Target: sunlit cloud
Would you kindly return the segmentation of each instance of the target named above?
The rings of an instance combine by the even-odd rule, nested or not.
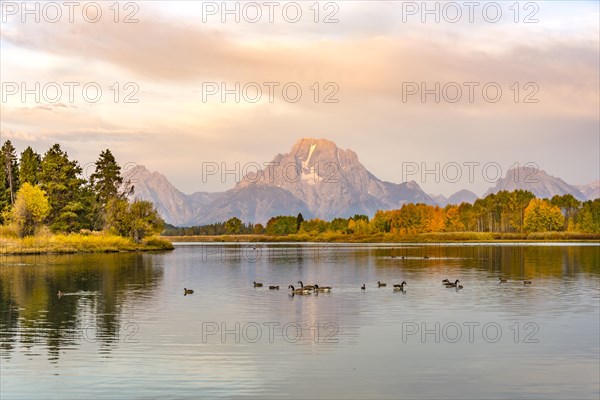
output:
[[[398,158],[428,162],[443,161],[494,160],[510,166],[513,161],[538,161],[541,167],[571,183],[583,183],[597,179],[598,154],[590,144],[597,142],[600,102],[598,4],[594,2],[540,2],[539,24],[516,24],[508,17],[497,23],[422,23],[416,18],[403,23],[401,2],[340,2],[336,24],[316,24],[308,17],[297,23],[222,24],[217,18],[203,24],[201,6],[197,3],[140,2],[139,24],[115,24],[109,17],[93,25],[80,20],[72,23],[21,24],[13,19],[3,25],[0,33],[2,82],[24,83],[28,89],[36,84],[78,82],[74,102],[64,96],[55,104],[13,94],[0,104],[3,137],[12,137],[18,144],[39,136],[41,146],[53,141],[79,143],[77,151],[85,160],[93,160],[101,149],[91,144],[120,147],[116,153],[164,173],[186,192],[230,188],[234,182],[203,184],[192,178],[198,160],[233,162],[262,162],[286,150],[301,136],[330,137],[342,147],[354,149],[368,168],[384,180],[399,182]],[[255,82],[263,91],[258,101],[232,100],[234,96],[206,95],[207,82],[231,88]],[[460,102],[434,101],[435,95],[405,95],[411,81],[430,89],[452,83],[464,90]],[[502,100],[493,104],[482,97],[481,87],[492,82],[502,88]],[[102,89],[102,97],[95,103],[84,100],[80,87],[91,82]],[[302,99],[294,103],[285,100],[281,88],[288,82],[302,87]],[[464,187],[424,183],[425,191],[450,193]],[[334,82],[336,103],[324,103],[325,84]],[[475,101],[468,101],[466,82],[478,82]],[[474,182],[469,189],[482,193],[489,186],[486,182]],[[267,93],[266,82],[279,83],[271,99]],[[522,102],[530,93],[537,103]],[[540,152],[532,152],[526,147],[534,144]],[[138,102],[124,103],[127,95]],[[315,101],[315,82],[320,97]]]

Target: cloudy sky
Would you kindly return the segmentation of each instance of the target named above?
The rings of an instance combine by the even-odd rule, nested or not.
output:
[[[83,164],[94,161],[101,149],[111,148],[121,163],[137,163],[162,173],[183,192],[223,190],[234,186],[234,178],[201,180],[202,162],[223,163],[233,170],[235,164],[269,162],[276,153],[287,152],[300,137],[327,138],[358,153],[360,161],[378,178],[400,183],[409,164],[432,169],[449,164],[478,162],[470,183],[466,166],[459,182],[436,181],[435,174],[410,176],[428,192],[450,194],[466,187],[481,195],[491,184],[483,172],[485,164],[496,163],[503,168],[532,163],[572,184],[584,184],[600,179],[599,2],[553,1],[480,3],[471,9],[463,2],[428,2],[432,14],[424,13],[421,2],[359,1],[278,3],[228,3],[228,15],[220,2],[121,2],[117,8],[111,2],[83,3],[70,9],[62,3],[28,2],[31,13],[24,13],[20,2],[2,1],[0,74],[2,83],[1,140],[11,139],[19,151],[30,145],[42,153],[56,141]]]

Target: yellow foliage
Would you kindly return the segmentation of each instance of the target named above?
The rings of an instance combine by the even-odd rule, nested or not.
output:
[[[16,199],[11,214],[11,220],[17,228],[20,237],[34,234],[36,228],[50,212],[50,206],[45,192],[38,187],[26,182],[21,186],[16,195]]]
[[[556,206],[554,206],[547,200],[535,198],[531,200],[524,213],[524,229],[529,232],[540,232],[557,231],[563,228],[564,222],[564,217],[560,209]]]
[[[142,244],[136,244],[132,239],[105,233],[89,235],[73,234],[63,234],[34,236],[30,236],[20,239],[0,238],[0,254],[20,253],[25,254],[48,253],[104,252],[112,252],[142,250],[169,250],[173,248],[171,243],[163,239],[154,237],[149,238]]]

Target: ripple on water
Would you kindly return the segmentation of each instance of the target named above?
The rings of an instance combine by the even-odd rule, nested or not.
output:
[[[597,246],[545,246],[537,248],[513,248],[509,246],[463,246],[469,249],[411,245],[362,245],[327,247],[316,245],[259,245],[264,257],[250,261],[239,246],[208,253],[200,246],[181,246],[167,254],[103,255],[91,264],[61,262],[39,269],[37,264],[0,269],[0,284],[2,397],[37,397],[41,392],[52,398],[176,397],[359,398],[438,397],[547,397],[554,394],[567,398],[594,397],[598,389],[600,271]],[[406,327],[431,328],[437,323],[441,327],[463,326],[463,338],[455,342],[431,340],[435,335],[407,334]],[[497,343],[487,342],[479,329],[470,343],[464,323],[496,323],[503,332]],[[291,297],[287,286],[301,280],[307,285],[317,284],[333,286],[332,292]],[[442,279],[459,279],[464,288],[459,291],[443,287]],[[525,343],[527,323],[536,323],[535,343]],[[407,281],[404,292],[393,291],[392,284]],[[183,287],[194,289],[195,294],[184,296]],[[264,288],[253,288],[252,281],[263,282]],[[69,294],[58,299],[57,287]],[[377,288],[376,281],[387,282],[387,288]],[[281,286],[277,292],[267,289],[272,284]],[[532,279],[533,285],[523,285],[522,279]],[[498,277],[509,279],[507,283],[498,284]]]

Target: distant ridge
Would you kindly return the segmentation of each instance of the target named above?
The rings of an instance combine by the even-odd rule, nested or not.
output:
[[[600,180],[599,180],[592,183],[585,185],[576,186],[586,197],[589,200],[593,200],[597,198],[600,198]]]
[[[152,201],[155,205],[161,216],[169,223],[175,225],[184,225],[193,218],[199,211],[201,207],[209,203],[218,196],[218,193],[199,192],[192,195],[187,195],[181,192],[170,183],[165,176],[157,172],[150,172],[144,165],[139,165],[127,171],[125,178],[130,180],[135,187],[134,198]]]
[[[542,170],[534,170],[520,167],[507,170],[506,176],[498,181],[495,186],[490,188],[482,197],[501,191],[527,190],[533,193],[537,198],[550,198],[557,195],[571,194],[579,200],[584,201],[589,198],[576,187],[568,184],[561,179],[550,175]]]
[[[468,203],[472,204],[479,198],[476,194],[468,190],[464,189],[453,194],[447,198],[442,195],[429,195],[433,198],[437,205],[444,207],[451,204],[456,205],[463,203]]]
[[[333,142],[326,139],[303,138],[294,144],[288,153],[278,154],[272,159],[272,166],[257,173],[248,174],[230,190],[215,193],[199,192],[189,195],[183,193],[173,186],[163,174],[150,171],[143,166],[138,166],[129,173],[135,187],[135,197],[152,201],[166,222],[178,226],[200,225],[224,221],[235,216],[246,222],[265,224],[269,218],[278,215],[295,215],[301,212],[305,218],[319,218],[328,220],[338,217],[349,217],[355,214],[365,214],[371,216],[378,210],[399,209],[404,203],[421,203],[444,206],[448,204],[473,203],[478,197],[471,191],[461,190],[447,198],[441,195],[427,195],[415,181],[396,184],[379,180],[361,164],[357,154],[350,149],[342,150]],[[596,198],[600,189],[600,182],[576,187],[541,170],[532,175],[530,170],[524,169],[516,170],[512,169],[482,196],[504,190],[524,189],[532,191],[537,197],[550,198],[556,194],[572,193],[579,201]]]

